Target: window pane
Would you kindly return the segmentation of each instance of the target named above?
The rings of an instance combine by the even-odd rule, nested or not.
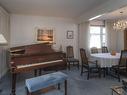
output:
[[[95,47],[100,48],[101,46],[101,44],[100,35],[91,35],[90,40],[90,48],[93,47]]]
[[[106,46],[106,35],[103,35],[102,38],[102,46]]]
[[[90,48],[93,47],[101,48],[101,46],[106,46],[107,45],[106,40],[107,42],[106,37],[106,32],[105,27],[99,26],[91,26],[90,29]]]
[[[100,27],[96,27],[92,26],[90,28],[90,33],[93,34],[100,34]]]
[[[102,29],[102,33],[105,34],[106,33],[105,28],[104,26]]]

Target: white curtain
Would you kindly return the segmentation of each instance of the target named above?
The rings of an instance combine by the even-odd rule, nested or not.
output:
[[[90,54],[89,49],[89,37],[90,39],[89,34],[89,25],[90,27],[89,22],[85,22],[80,24],[79,25],[79,49],[82,48],[83,48],[87,51],[86,52],[88,56]]]
[[[124,39],[123,35],[123,32],[117,31],[116,32],[113,28],[113,23],[115,22],[111,21],[105,21],[105,23],[107,34],[107,43],[110,53],[111,51],[115,51],[119,52],[123,49],[124,45],[123,37]]]

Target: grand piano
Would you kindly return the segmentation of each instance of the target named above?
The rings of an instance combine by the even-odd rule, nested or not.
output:
[[[12,86],[11,95],[16,95],[16,78],[17,74],[22,73],[34,71],[35,75],[39,74],[40,75],[41,73],[42,68],[44,70],[55,70],[55,71],[59,70],[66,69],[67,65],[66,61],[65,57],[66,59],[66,54],[62,52],[57,52],[51,48],[51,45],[47,44],[31,44],[33,45],[29,45],[14,47],[10,48],[10,64],[12,76]]]

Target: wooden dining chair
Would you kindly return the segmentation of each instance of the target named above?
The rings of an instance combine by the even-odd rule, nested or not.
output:
[[[102,48],[102,53],[108,53],[108,48],[106,46],[102,46],[101,50]]]
[[[74,55],[73,46],[68,46],[67,45],[66,50],[67,61],[68,65],[70,71],[70,64],[73,63],[73,65],[76,64],[79,70],[79,60],[75,58],[74,59]]]
[[[118,77],[119,82],[120,80],[120,73],[125,72],[123,73],[127,73],[127,50],[121,50],[121,55],[119,60],[119,64],[114,66],[112,66],[111,71],[114,71],[115,74],[114,75],[117,79]]]
[[[94,72],[92,73],[98,73],[99,77],[101,76],[101,72],[99,71],[101,71],[99,66],[98,65],[96,60],[94,61],[87,60],[89,59],[88,58],[86,54],[85,49],[81,48],[80,50],[81,62],[82,60],[81,69],[81,77],[83,73],[88,72],[87,79],[89,79],[90,73]],[[84,71],[84,67],[85,69],[88,71]]]
[[[97,47],[92,47],[91,49],[91,53],[94,54],[94,53],[98,53],[98,51]]]

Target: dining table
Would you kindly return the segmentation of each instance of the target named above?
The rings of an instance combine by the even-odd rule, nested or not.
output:
[[[113,55],[110,53],[93,53],[95,54],[91,54],[91,57],[96,60],[98,61],[98,65],[102,68],[109,67],[111,67],[115,65],[118,65],[120,57],[120,53],[117,53]]]
[[[113,53],[93,53],[95,54],[91,54],[91,58],[95,60],[97,60],[97,64],[100,66],[101,70],[102,73],[102,70],[104,74],[104,78],[106,73],[106,75],[111,75],[113,77],[118,78],[116,76],[112,74],[110,70],[112,69],[109,69],[113,66],[118,65],[119,64],[119,60],[121,55],[120,53],[111,54]]]

